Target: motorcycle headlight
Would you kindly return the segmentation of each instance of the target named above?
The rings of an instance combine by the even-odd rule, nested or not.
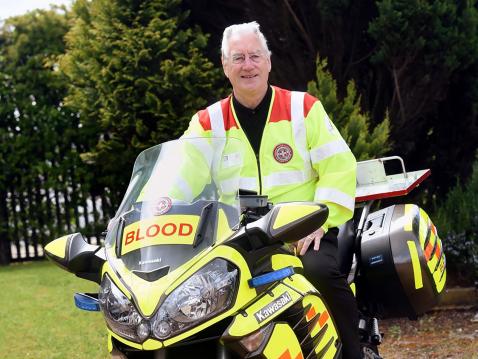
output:
[[[197,325],[209,318],[227,310],[232,305],[236,289],[236,285],[238,273],[238,269],[228,261],[217,258],[203,267],[175,289],[163,302],[151,322],[151,329],[154,336],[159,339],[163,340]]]
[[[98,297],[101,309],[105,317],[106,322],[111,330],[125,338],[139,343],[143,342],[150,334],[150,327],[148,322],[142,318],[131,302],[118,288],[110,279],[108,275],[104,275],[100,288],[99,296]]]

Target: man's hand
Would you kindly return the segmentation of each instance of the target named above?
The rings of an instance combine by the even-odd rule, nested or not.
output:
[[[297,249],[297,250],[301,256],[305,254],[311,243],[314,242],[314,250],[318,251],[320,247],[320,241],[322,237],[323,237],[325,233],[323,229],[319,227],[319,229],[315,231],[309,235],[307,237],[303,238],[296,243]]]

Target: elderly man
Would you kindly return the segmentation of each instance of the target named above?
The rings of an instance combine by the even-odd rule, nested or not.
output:
[[[297,249],[302,258],[306,276],[324,296],[336,321],[344,346],[344,358],[361,357],[357,330],[358,314],[356,302],[344,276],[340,274],[337,261],[337,227],[353,216],[356,179],[356,160],[347,145],[327,115],[320,101],[307,93],[290,91],[269,85],[268,80],[271,64],[270,52],[265,38],[256,22],[227,26],[222,41],[222,63],[225,74],[234,89],[232,95],[197,113],[192,119],[185,135],[193,137],[199,136],[236,137],[249,144],[248,157],[241,173],[241,187],[267,195],[272,203],[292,201],[314,201],[326,204],[329,208],[329,217],[324,226],[297,243]]]

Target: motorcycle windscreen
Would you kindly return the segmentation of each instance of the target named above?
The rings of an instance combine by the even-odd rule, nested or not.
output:
[[[110,223],[105,247],[114,250],[115,255],[130,271],[149,280],[161,277],[183,264],[214,243],[219,242],[230,236],[239,223],[240,217],[240,207],[237,194],[239,189],[240,174],[243,163],[244,146],[239,140],[231,138],[184,138],[155,146],[142,152],[135,162],[132,177],[124,198],[115,217]]]

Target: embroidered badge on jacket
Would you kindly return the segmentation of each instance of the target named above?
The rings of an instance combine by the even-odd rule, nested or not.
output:
[[[279,144],[274,148],[273,153],[274,158],[277,162],[282,163],[286,163],[290,161],[293,155],[293,151],[291,147],[287,144],[283,143]]]

